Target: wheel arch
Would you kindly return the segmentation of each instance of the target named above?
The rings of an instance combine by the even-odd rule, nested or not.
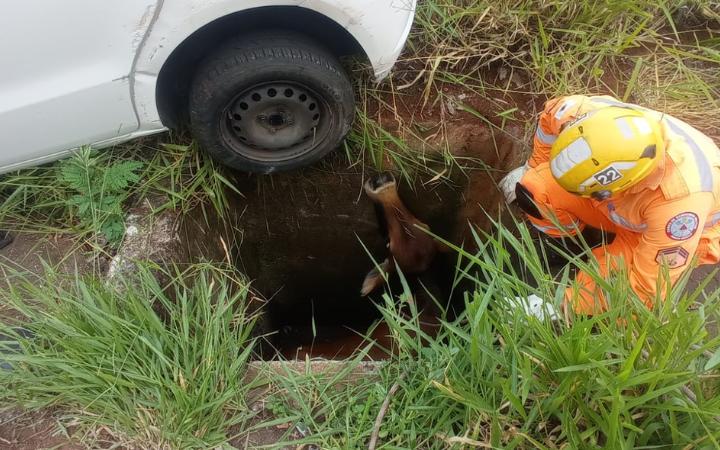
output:
[[[230,37],[265,29],[278,28],[302,33],[322,44],[336,56],[359,55],[368,61],[368,56],[363,48],[351,33],[331,18],[313,10],[296,6],[264,6],[239,11],[217,18],[197,29],[172,50],[158,71],[155,93],[156,105],[161,122],[167,127],[176,127],[186,119],[185,113],[187,108],[188,94],[197,65],[208,53]]]

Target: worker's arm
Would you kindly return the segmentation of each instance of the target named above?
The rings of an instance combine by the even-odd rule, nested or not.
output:
[[[598,249],[594,252],[600,267],[600,273],[604,276],[611,272],[618,256],[623,258],[631,287],[648,307],[652,307],[656,299],[658,286],[662,289],[661,299],[665,294],[666,279],[658,280],[663,272],[663,266],[667,267],[669,280],[673,285],[685,270],[689,269],[701,236],[705,220],[713,203],[711,193],[698,193],[678,200],[649,205],[645,214],[646,230],[639,236],[629,233],[620,233],[613,242],[603,249]],[[592,314],[606,309],[606,300],[589,275],[581,272],[576,278],[578,291],[576,295],[573,288],[569,288],[566,293],[566,300],[570,302],[576,312]]]
[[[646,216],[647,229],[643,234],[637,249],[634,253],[633,261],[629,268],[630,285],[648,307],[652,307],[656,297],[657,282],[662,266],[667,266],[670,281],[673,285],[682,274],[690,267],[701,237],[705,221],[713,204],[712,193],[703,192],[667,203],[649,207]]]
[[[522,165],[512,170],[501,179],[498,185],[508,204],[516,200],[516,186],[525,175],[529,168],[533,168],[541,164],[549,161],[550,150],[553,143],[562,129],[562,125],[575,118],[578,110],[577,106],[583,105],[587,97],[578,95],[547,100],[543,111],[540,115],[533,140],[533,151],[528,160]]]

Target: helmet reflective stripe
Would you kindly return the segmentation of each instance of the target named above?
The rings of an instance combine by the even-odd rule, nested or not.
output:
[[[633,131],[628,120],[623,117],[615,119],[615,123],[618,128],[626,139],[632,139],[634,135]]]
[[[578,230],[581,223],[578,221],[573,221],[568,224],[560,224],[560,226],[548,225],[540,225],[533,222],[530,222],[533,227],[542,232],[546,233],[550,232],[561,233],[571,233],[576,230]]]
[[[620,117],[615,119],[615,123],[623,135],[627,139],[632,139],[636,134],[647,135],[652,134],[652,128],[646,119],[638,117]]]
[[[577,165],[591,158],[592,153],[590,148],[584,138],[579,138],[571,143],[554,158],[550,162],[551,172],[556,179],[560,178]]]
[[[652,129],[650,125],[647,120],[643,118],[633,117],[631,120],[640,134],[647,135],[652,134]]]

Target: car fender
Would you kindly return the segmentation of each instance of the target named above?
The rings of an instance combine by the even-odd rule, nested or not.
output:
[[[174,49],[195,32],[211,22],[227,15],[259,7],[274,6],[296,6],[311,9],[333,20],[353,35],[365,52],[378,80],[387,75],[401,52],[411,27],[417,0],[212,0],[198,0],[168,1],[160,0],[149,31],[141,45],[134,63],[132,80],[137,112],[143,129],[162,128],[155,101],[155,87],[158,74]]]

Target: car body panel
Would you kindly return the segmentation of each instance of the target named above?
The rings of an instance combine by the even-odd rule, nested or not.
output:
[[[416,0],[126,0],[120,1],[74,0],[45,0],[15,1],[0,17],[4,35],[23,37],[20,41],[0,40],[0,54],[5,59],[0,76],[0,173],[58,158],[75,148],[86,144],[98,148],[167,129],[161,121],[156,103],[157,76],[173,50],[196,31],[219,18],[248,9],[271,6],[294,6],[311,9],[335,21],[353,35],[367,55],[378,80],[387,75],[402,49],[412,24]]]
[[[0,171],[6,171],[30,162],[59,156],[66,149],[108,140],[134,132],[139,126],[131,96],[129,74],[142,39],[150,24],[157,0],[124,0],[120,2],[99,2],[95,0],[35,0],[13,2],[12,7],[5,5],[0,24],[4,36],[12,36],[16,39],[0,39],[0,54],[4,60],[0,76]]]

